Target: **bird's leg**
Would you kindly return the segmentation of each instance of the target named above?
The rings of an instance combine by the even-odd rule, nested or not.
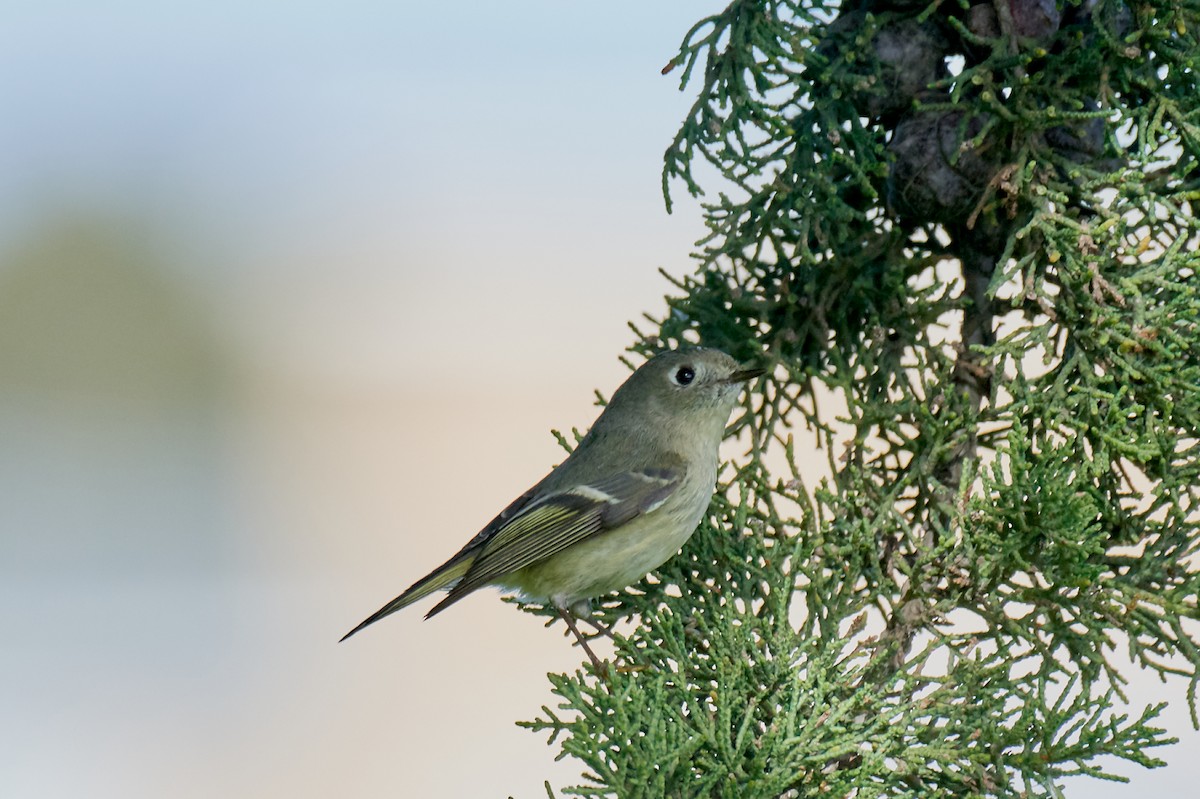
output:
[[[597,630],[596,635],[602,635],[606,636],[615,643],[617,642],[616,635],[611,628],[595,620],[591,615],[592,609],[590,600],[583,600],[570,606],[570,613],[575,619],[584,621]],[[623,663],[616,666],[617,671],[624,674],[639,672],[645,670],[647,666]],[[607,663],[604,663],[604,675],[607,679]]]
[[[596,628],[596,635],[607,636],[613,643],[617,643],[617,633],[612,631],[612,627],[600,623],[592,618],[592,600],[580,600],[570,607],[570,613],[577,619],[584,621]],[[637,665],[631,665],[631,663],[621,663],[617,667],[617,671],[623,674],[646,671],[647,666]],[[608,666],[605,662],[605,674],[608,674]]]
[[[598,634],[606,636],[611,640],[616,641],[615,635],[611,628],[595,620],[592,616],[592,603],[590,599],[582,599],[568,606],[570,611],[576,620],[584,621],[594,628]]]
[[[608,637],[611,640],[616,641],[615,635],[611,627],[605,625],[588,616],[580,616],[579,619],[586,622],[596,630],[598,634]]]
[[[595,654],[588,645],[586,639],[579,631],[575,621],[575,616],[569,608],[555,604],[557,611],[588,656],[597,674],[607,679],[607,667]]]

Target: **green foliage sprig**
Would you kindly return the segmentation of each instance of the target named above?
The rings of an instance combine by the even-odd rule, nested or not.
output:
[[[707,520],[680,555],[643,583],[599,604],[605,624],[636,615],[641,625],[617,642],[619,665],[606,681],[584,674],[551,676],[561,706],[531,722],[588,769],[574,794],[613,796],[1059,797],[1061,778],[1078,773],[1111,779],[1104,756],[1157,766],[1149,751],[1172,740],[1153,724],[1162,704],[1129,713],[1122,691],[1133,666],[1179,679],[1195,720],[1200,670],[1200,297],[1197,293],[1200,172],[1200,2],[1052,2],[1048,0],[800,2],[738,1],[695,25],[668,66],[697,88],[696,101],[665,155],[664,182],[698,195],[707,170],[728,188],[704,205],[709,234],[699,245],[697,273],[676,282],[668,313],[639,335],[639,351],[700,341],[772,369],[734,422],[750,451],[725,477]],[[798,448],[824,450],[829,473],[806,485],[795,457]]]

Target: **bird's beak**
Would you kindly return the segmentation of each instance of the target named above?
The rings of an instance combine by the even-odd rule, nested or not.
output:
[[[734,383],[741,383],[762,375],[765,373],[765,370],[760,368],[753,368],[740,370],[735,372],[721,382],[733,384]]]

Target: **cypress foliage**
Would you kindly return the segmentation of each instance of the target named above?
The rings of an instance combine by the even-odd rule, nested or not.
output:
[[[734,422],[749,452],[727,468],[707,520],[682,553],[641,584],[599,603],[598,619],[641,621],[617,642],[618,665],[605,681],[590,673],[550,676],[559,704],[530,723],[586,769],[571,795],[635,797],[1059,797],[1061,777],[1082,773],[1104,778],[1103,755],[1156,766],[1152,752],[1172,740],[1153,724],[1162,705],[1131,709],[1121,701],[1129,665],[1167,676],[1172,698],[1196,708],[1200,655],[1200,299],[1196,273],[1200,263],[1200,3],[1195,0],[862,0],[852,6],[823,1],[740,0],[691,28],[668,67],[697,98],[665,155],[664,187],[708,194],[696,274],[676,283],[665,315],[640,335],[635,351],[700,342],[768,367]],[[805,482],[795,452],[816,448],[828,459],[828,476]]]

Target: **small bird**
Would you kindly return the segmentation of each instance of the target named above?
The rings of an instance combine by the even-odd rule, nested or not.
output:
[[[731,356],[717,349],[696,348],[663,352],[643,364],[619,388],[576,449],[548,475],[505,508],[455,555],[346,634],[341,640],[442,588],[449,593],[425,615],[432,617],[480,587],[491,585],[520,593],[526,599],[551,603],[584,649],[599,674],[605,670],[575,625],[575,617],[590,613],[590,599],[628,586],[675,554],[696,529],[715,490],[719,444],[743,383],[763,373],[761,369],[742,368]]]

